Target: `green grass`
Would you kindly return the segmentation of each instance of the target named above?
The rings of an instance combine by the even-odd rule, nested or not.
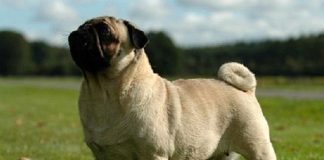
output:
[[[22,80],[19,86],[19,80],[10,83],[6,80],[0,80],[0,116],[1,120],[0,131],[0,160],[16,160],[22,157],[28,157],[34,160],[44,160],[42,159],[51,160],[65,159],[74,160],[90,159],[91,155],[89,151],[83,142],[82,130],[79,121],[76,101],[78,95],[78,91],[74,89],[70,89],[53,87],[48,87],[32,85],[28,83],[24,85],[27,80]],[[45,83],[47,80],[42,82]],[[63,82],[62,85],[66,84]],[[58,81],[58,86],[60,86]]]
[[[290,100],[275,98],[261,98],[260,102],[262,106],[264,114],[266,117],[270,126],[272,140],[279,160],[324,160],[324,100],[318,100],[314,101],[306,100]]]
[[[0,160],[15,160],[21,157],[28,157],[34,160],[81,160],[92,159],[90,151],[83,142],[83,137],[78,115],[77,105],[78,87],[81,79],[71,78],[73,79],[25,78],[20,79],[14,78],[0,79]],[[271,129],[272,140],[279,160],[324,160],[324,100],[303,100],[272,98],[259,98],[260,102]]]

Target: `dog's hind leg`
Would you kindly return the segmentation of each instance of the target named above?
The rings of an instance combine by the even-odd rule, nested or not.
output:
[[[246,159],[251,160],[276,160],[276,156],[273,148],[271,143],[259,143],[256,145],[250,146],[245,148],[243,153],[242,154]]]
[[[245,157],[246,159],[251,160],[276,160],[276,156],[272,144],[270,140],[269,131],[266,121],[264,120],[265,123],[260,125],[260,121],[261,123],[263,122],[260,118],[258,122],[254,121],[259,125],[255,125],[253,121],[247,124],[248,126],[253,124],[253,128],[247,127],[239,132],[235,138],[234,143],[236,144],[232,144],[233,150],[238,153]]]

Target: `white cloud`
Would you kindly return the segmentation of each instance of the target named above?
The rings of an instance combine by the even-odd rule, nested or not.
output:
[[[245,40],[250,40],[272,38],[285,38],[305,34],[318,33],[324,30],[324,0],[179,0],[175,1],[169,0],[136,0],[138,1],[126,0],[115,1],[93,0],[0,0],[1,7],[5,8],[20,9],[20,13],[29,12],[25,15],[32,16],[23,19],[31,19],[33,24],[38,26],[32,31],[28,31],[27,37],[31,37],[31,39],[42,38],[57,44],[64,44],[66,40],[67,35],[87,18],[102,15],[111,15],[130,20],[140,28],[146,31],[155,30],[165,30],[178,44],[185,45],[204,45]],[[34,26],[30,24],[27,26]]]
[[[0,0],[0,4],[3,5],[5,5],[11,7],[18,8],[23,7],[26,1],[22,0]]]
[[[99,1],[97,0],[69,0],[72,1],[74,3],[84,4],[91,3],[95,3]]]
[[[228,12],[214,12],[208,15],[203,15],[196,13],[191,13],[185,14],[182,21],[177,23],[178,25],[172,28],[171,33],[178,44],[185,45],[205,45],[216,44],[225,42],[229,42],[244,37],[245,34],[249,32],[249,26],[247,26],[247,22],[243,19],[238,19],[234,13]]]
[[[165,17],[168,13],[168,10],[166,5],[163,0],[138,0],[136,1],[131,1],[133,2],[131,5],[130,16],[139,19],[146,19],[161,18]]]
[[[177,0],[181,3],[188,6],[195,7],[200,7],[206,9],[215,10],[242,10],[253,9],[251,8],[257,9],[257,10],[261,8],[264,9],[275,8],[279,7],[280,8],[284,8],[293,4],[294,0]]]
[[[140,28],[147,31],[158,30],[162,30],[167,31],[170,20],[171,15],[169,14],[173,8],[166,2],[168,1],[160,0],[138,0],[136,1],[130,1],[132,2],[130,5],[129,12],[127,19],[131,21]]]
[[[252,6],[259,0],[177,0],[181,3],[188,6],[197,7],[201,7],[207,9],[233,9],[242,8],[243,6],[247,7],[248,6]]]
[[[76,20],[78,16],[77,17],[77,12],[72,8],[66,5],[63,1],[57,0],[52,0],[54,1],[49,1],[41,5],[36,18],[41,21],[63,22],[67,22]]]
[[[308,1],[298,0],[266,0],[262,1],[256,0],[217,0],[213,1],[209,0],[178,0],[181,4],[185,4],[183,7],[184,12],[171,22],[172,21],[167,21],[159,22],[163,24],[160,28],[167,31],[175,40],[178,44],[185,45],[203,45],[225,43],[236,41],[251,40],[274,38],[281,39],[304,34],[316,33],[324,31],[324,15],[322,11],[324,6],[324,2],[319,0],[312,0]]]
[[[76,10],[75,10],[67,4],[60,0],[53,0],[51,1],[46,1],[38,5],[38,9],[36,12],[35,20],[41,24],[44,25],[48,25],[49,27],[49,31],[47,35],[42,35],[39,33],[34,33],[34,35],[37,35],[45,37],[45,39],[54,44],[59,45],[64,44],[67,40],[67,35],[81,23],[80,20],[79,16]]]

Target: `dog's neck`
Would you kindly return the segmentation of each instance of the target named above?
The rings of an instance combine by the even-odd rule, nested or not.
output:
[[[107,79],[106,74],[86,74],[85,79],[83,83],[83,88],[87,88],[87,97],[96,101],[110,102],[108,103],[112,105],[109,105],[103,107],[110,110],[114,108],[124,114],[130,111],[132,107],[140,107],[148,101],[151,96],[151,91],[154,86],[154,84],[159,77],[157,74],[154,74],[144,50],[139,51],[134,59],[121,73],[118,77],[111,79]],[[100,105],[95,107],[100,112],[105,109],[100,109]]]
[[[151,78],[155,75],[152,69],[147,56],[144,50],[145,49],[140,49],[136,51],[135,52],[135,56],[131,62],[116,76],[110,76],[110,74],[109,70],[108,70],[104,72],[96,73],[85,73],[84,76],[86,82],[90,86],[94,86],[103,90],[110,90],[110,92],[118,91],[121,92],[125,92],[123,93],[113,93],[116,94],[125,94],[130,88],[132,84],[136,82],[138,84],[147,82],[146,81],[146,79],[150,79]]]
[[[133,79],[139,77],[146,76],[152,74],[153,74],[153,72],[146,54],[143,48],[139,50],[135,50],[135,56],[131,62],[129,64],[120,74],[118,78],[124,80],[129,81],[131,77],[132,80]]]

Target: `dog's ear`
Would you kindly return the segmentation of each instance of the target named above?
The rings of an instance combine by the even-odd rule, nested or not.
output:
[[[147,36],[146,36],[144,32],[138,29],[133,25],[129,22],[128,21],[124,21],[124,23],[127,27],[129,36],[130,36],[131,43],[133,44],[136,49],[140,49],[145,47],[149,41]]]

